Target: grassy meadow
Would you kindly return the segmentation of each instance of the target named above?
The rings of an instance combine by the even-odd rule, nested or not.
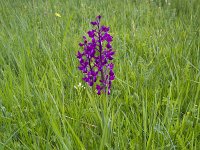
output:
[[[0,150],[40,150],[59,149],[116,150],[172,150],[200,150],[200,0],[85,0],[0,0]],[[77,68],[79,62],[75,55],[79,49],[78,43],[82,41],[82,37],[91,28],[90,21],[94,20],[97,15],[102,15],[102,24],[110,27],[113,38],[113,46],[116,51],[114,60],[116,77],[109,96],[104,95],[98,96],[94,90],[85,84],[82,80],[83,75]],[[79,87],[80,82],[85,88]]]

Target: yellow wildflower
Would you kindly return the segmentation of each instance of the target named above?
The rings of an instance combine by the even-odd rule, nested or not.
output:
[[[61,17],[62,16],[58,13],[55,13],[56,18],[57,17]]]

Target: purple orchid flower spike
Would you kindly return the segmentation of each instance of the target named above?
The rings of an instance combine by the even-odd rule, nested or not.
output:
[[[115,75],[113,70],[114,66],[114,64],[110,62],[113,60],[113,56],[115,53],[113,50],[112,45],[113,37],[109,34],[110,28],[105,26],[101,26],[100,22],[101,18],[100,14],[99,16],[97,16],[95,21],[91,22],[92,27],[95,28],[87,32],[89,38],[87,40],[86,36],[83,36],[83,43],[79,43],[79,45],[83,50],[83,52],[78,51],[77,56],[78,59],[80,64],[78,68],[81,70],[84,75],[83,80],[90,86],[94,86],[96,85],[97,94],[99,95],[103,93],[111,94],[111,86],[112,82],[115,78]]]

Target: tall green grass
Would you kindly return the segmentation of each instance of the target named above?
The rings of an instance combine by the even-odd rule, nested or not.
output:
[[[141,0],[103,0],[99,1],[83,0],[56,0],[40,1],[34,0],[30,1],[22,0],[0,0],[0,149],[110,149],[187,149],[196,150],[200,149],[200,30],[200,0]],[[113,46],[116,50],[115,63],[116,78],[113,83],[112,94],[108,96],[103,95],[99,96],[81,80],[82,75],[77,68],[78,62],[75,55],[79,48],[78,44],[87,30],[91,28],[89,22],[100,14],[102,15],[102,23],[109,26],[114,39]],[[86,88],[74,88],[81,82]],[[61,17],[57,17],[54,13],[59,13]]]

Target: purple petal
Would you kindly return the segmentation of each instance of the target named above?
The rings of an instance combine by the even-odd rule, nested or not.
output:
[[[99,90],[101,89],[101,86],[100,85],[96,85],[96,89]]]
[[[105,33],[103,37],[103,39],[107,41],[108,43],[112,42],[112,36],[110,34],[106,33]]]
[[[88,31],[88,35],[90,38],[94,38],[95,34],[95,30],[90,30],[92,31]]]
[[[110,75],[109,80],[114,80],[115,78],[114,74],[113,76],[111,76]]]
[[[92,41],[92,42],[96,44],[95,42],[96,42],[95,38],[93,36]]]
[[[110,67],[111,71],[114,67],[114,64],[112,63],[111,62],[108,66],[109,69]]]
[[[94,57],[96,51],[93,49],[92,48],[90,55],[92,57]]]
[[[115,75],[114,74],[113,70],[110,70],[109,75],[111,76]]]
[[[97,81],[97,77],[95,75],[93,79],[94,81],[95,83]]]
[[[97,25],[97,22],[89,22],[93,25]]]
[[[100,20],[101,18],[100,14],[99,16],[95,17]]]
[[[108,89],[108,95],[110,95],[111,91],[112,90]]]
[[[101,28],[102,31],[107,32],[110,30],[109,27],[103,26]]]
[[[101,93],[101,86],[100,85],[96,85],[97,93],[99,96]]]
[[[80,65],[81,64],[85,63],[84,62],[84,59],[83,58],[79,58]]]
[[[84,42],[86,45],[87,41],[86,36],[83,36]]]
[[[84,44],[83,43],[79,43],[79,45],[81,48]]]
[[[89,82],[89,86],[93,86],[94,82],[90,81]]]
[[[101,93],[100,89],[99,91],[98,89],[97,94],[100,95]]]
[[[83,53],[82,55],[82,53],[78,51],[77,56],[77,58],[80,58],[78,59],[82,58]]]
[[[111,44],[109,42],[106,46],[108,49],[112,48]]]

